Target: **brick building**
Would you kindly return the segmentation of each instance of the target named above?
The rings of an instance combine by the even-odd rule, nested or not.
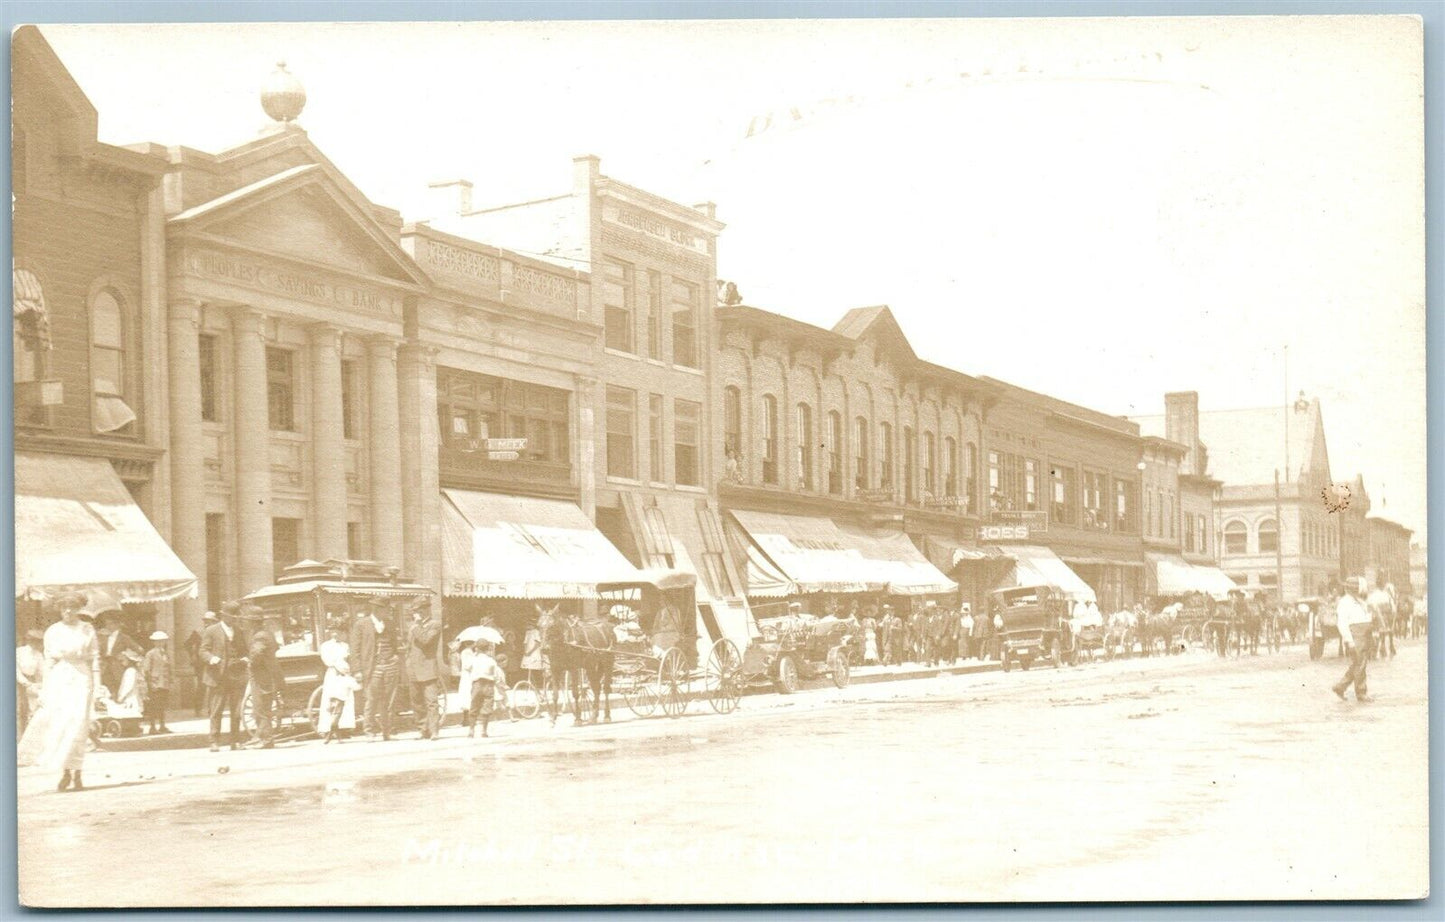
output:
[[[1412,531],[1399,523],[1377,516],[1371,516],[1366,520],[1369,527],[1371,555],[1368,576],[1373,580],[1376,574],[1383,574],[1387,582],[1394,585],[1398,590],[1406,591],[1411,584],[1411,561],[1410,538]]]
[[[719,495],[740,560],[745,561],[750,598],[825,595],[953,593],[953,583],[923,557],[920,547],[944,570],[952,570],[954,550],[972,542],[982,492],[978,477],[984,407],[992,388],[967,375],[919,360],[887,307],[853,309],[830,331],[747,305],[719,306],[717,374],[721,395],[714,436]],[[912,574],[869,580],[847,564],[848,555],[876,560],[913,566]]]
[[[104,588],[125,604],[133,633],[171,627],[163,601],[195,591],[195,579],[162,539],[171,519],[167,469],[162,459],[169,442],[165,372],[165,246],[160,178],[167,168],[163,158],[97,142],[97,113],[36,28],[25,25],[13,35],[13,236],[17,627],[28,626],[41,616],[35,602],[70,587]]]

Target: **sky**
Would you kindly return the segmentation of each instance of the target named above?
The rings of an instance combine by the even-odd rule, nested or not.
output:
[[[712,200],[727,227],[719,241],[719,277],[735,281],[748,303],[830,328],[850,306],[889,304],[921,357],[1120,415],[1161,414],[1165,391],[1198,390],[1202,411],[1285,404],[1301,392],[1321,400],[1333,477],[1343,481],[1362,473],[1376,513],[1402,522],[1423,538],[1426,514],[1424,174],[1421,29],[1408,17],[1222,17],[1203,19],[1042,19],[101,26],[43,26],[43,31],[99,111],[101,140],[118,144],[152,141],[215,152],[253,138],[267,123],[257,91],[282,58],[309,94],[299,124],[366,195],[413,218],[427,217],[426,184],[459,177],[473,181],[475,208],[569,191],[572,156],[598,154],[604,173],[688,204]]]

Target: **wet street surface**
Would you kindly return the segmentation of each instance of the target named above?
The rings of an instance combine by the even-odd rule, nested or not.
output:
[[[527,734],[502,721],[493,739],[395,742],[301,743],[272,752],[93,754],[85,770],[93,791],[58,795],[49,776],[22,769],[19,801],[20,889],[27,905],[467,905],[580,902],[1131,900],[1377,898],[1423,896],[1428,876],[1426,654],[1421,640],[1369,670],[1374,703],[1339,702],[1328,689],[1344,670],[1340,659],[1311,663],[1302,648],[1236,660],[1204,655],[811,690],[791,697],[746,697],[739,712],[722,717],[695,703],[687,718],[554,730]]]

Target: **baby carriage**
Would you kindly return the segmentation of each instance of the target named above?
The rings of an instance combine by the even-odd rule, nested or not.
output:
[[[138,704],[117,702],[111,695],[107,687],[100,684],[97,696],[92,705],[91,738],[95,739],[137,736],[141,734],[142,710]]]

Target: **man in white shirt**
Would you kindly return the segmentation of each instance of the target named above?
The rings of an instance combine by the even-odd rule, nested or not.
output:
[[[1393,587],[1386,585],[1384,572],[1376,573],[1375,588],[1369,593],[1365,605],[1371,616],[1378,647],[1372,645],[1371,654],[1378,654],[1382,659],[1387,651],[1392,658],[1396,653],[1393,630],[1396,608]]]
[[[1346,700],[1345,691],[1353,684],[1357,701],[1365,702],[1371,700],[1367,694],[1366,653],[1371,640],[1372,617],[1362,600],[1366,591],[1366,581],[1362,576],[1347,579],[1346,591],[1339,599],[1336,610],[1338,627],[1350,658],[1350,664],[1343,678],[1332,689],[1341,700]]]

